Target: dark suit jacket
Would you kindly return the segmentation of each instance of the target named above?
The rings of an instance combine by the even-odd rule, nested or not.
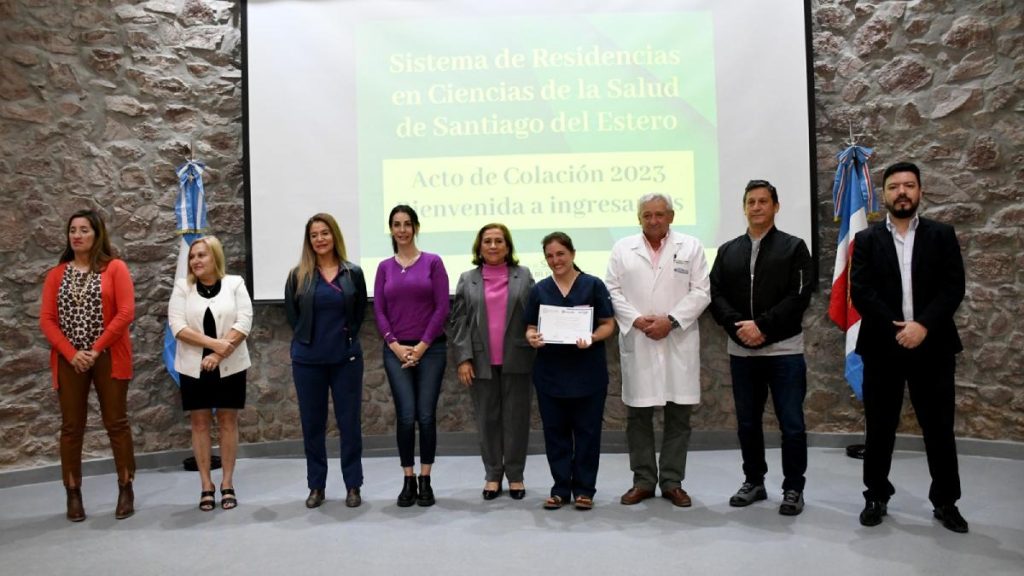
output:
[[[456,364],[472,359],[475,376],[479,379],[491,379],[491,370],[488,322],[481,266],[460,274],[454,302],[446,331],[455,354]],[[532,368],[535,352],[525,339],[526,324],[524,314],[525,305],[534,282],[529,269],[521,266],[509,266],[508,301],[505,322],[503,357],[503,371],[512,374],[529,374]]]
[[[917,350],[922,354],[955,354],[963,349],[953,317],[965,294],[965,271],[958,241],[952,226],[920,217],[916,232],[912,258],[912,279],[914,320],[928,328],[928,334]],[[892,321],[904,321],[902,310],[902,289],[899,264],[893,239],[883,220],[856,234],[854,242],[851,271],[851,298],[862,319],[856,350],[862,356],[899,354],[903,349],[894,341],[897,330]]]

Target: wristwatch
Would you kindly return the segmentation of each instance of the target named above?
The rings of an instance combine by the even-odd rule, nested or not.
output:
[[[672,329],[676,329],[680,327],[680,324],[677,319],[676,319],[671,315],[666,315],[669,320],[671,324]]]

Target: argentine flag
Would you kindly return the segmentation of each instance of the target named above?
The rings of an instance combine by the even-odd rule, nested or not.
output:
[[[202,177],[205,167],[204,163],[193,160],[189,160],[176,169],[179,182],[179,194],[175,208],[177,227],[176,234],[180,237],[178,258],[175,277],[175,281],[186,277],[188,269],[188,253],[190,244],[196,239],[203,236],[207,228],[205,195]],[[176,349],[176,341],[168,323],[165,327],[163,358],[168,372],[174,381],[180,385],[179,375],[174,368]]]

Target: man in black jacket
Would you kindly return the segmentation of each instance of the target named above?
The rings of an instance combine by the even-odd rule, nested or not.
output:
[[[856,347],[864,362],[864,405],[866,420],[866,444],[863,475],[866,505],[859,518],[863,526],[877,526],[887,512],[887,502],[895,490],[888,478],[906,383],[923,435],[932,482],[929,495],[936,516],[948,530],[965,534],[969,527],[954,504],[961,496],[954,432],[954,396],[955,355],[963,349],[953,317],[965,294],[965,270],[954,227],[917,216],[917,210],[922,194],[920,171],[913,163],[897,163],[885,169],[883,176],[883,195],[888,217],[855,235],[851,271],[851,299],[863,319]]]
[[[745,188],[742,205],[749,225],[746,233],[725,243],[719,248],[710,277],[713,316],[729,335],[728,349],[745,479],[739,490],[730,500],[730,506],[745,506],[767,498],[763,480],[767,471],[762,423],[764,408],[770,390],[782,434],[783,500],[778,511],[784,515],[797,515],[803,510],[807,447],[803,408],[806,391],[806,366],[803,354],[802,317],[809,304],[813,279],[809,252],[803,240],[780,231],[773,224],[780,207],[777,190],[766,180],[752,180]]]

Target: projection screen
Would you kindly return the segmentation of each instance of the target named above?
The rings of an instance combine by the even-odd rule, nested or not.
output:
[[[625,0],[621,1],[437,0],[395,2],[375,0],[249,0],[243,9],[245,118],[250,280],[255,301],[280,300],[287,271],[298,262],[306,219],[316,212],[329,212],[339,220],[351,260],[363,266],[371,291],[377,263],[392,256],[386,216],[395,204],[413,205],[422,221],[418,247],[443,255],[453,291],[459,273],[471,267],[471,244],[480,226],[499,221],[510,227],[520,259],[538,279],[548,274],[539,239],[557,229],[572,235],[580,268],[603,277],[610,248],[618,238],[639,232],[635,199],[648,192],[670,193],[674,201],[674,229],[699,236],[712,258],[716,245],[745,231],[740,197],[749,179],[769,179],[781,193],[777,227],[804,238],[814,251],[814,166],[806,3],[792,0]]]

